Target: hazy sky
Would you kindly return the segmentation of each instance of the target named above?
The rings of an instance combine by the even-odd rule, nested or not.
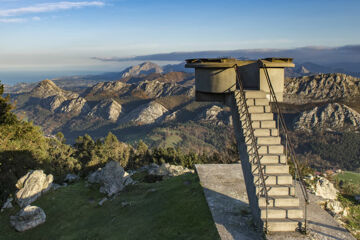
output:
[[[288,48],[308,46],[339,46],[351,44],[359,44],[360,0],[304,0],[298,1],[266,0],[262,1],[220,0],[100,0],[92,1],[0,0],[0,70],[23,69],[87,69],[115,68],[117,63],[105,63],[91,59],[91,57],[121,57],[178,51],[219,50],[258,48]]]

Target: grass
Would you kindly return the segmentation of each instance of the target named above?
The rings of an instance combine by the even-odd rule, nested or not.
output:
[[[346,171],[336,176],[336,181],[340,188],[341,193],[338,198],[344,207],[348,209],[348,216],[344,218],[347,227],[354,235],[358,239],[360,239],[360,204],[355,200],[354,196],[360,194],[360,173]],[[342,182],[340,185],[340,180]]]
[[[47,215],[46,223],[35,228],[22,233],[17,232],[9,225],[9,217],[17,212],[19,208],[6,211],[0,215],[0,235],[2,240],[22,239],[33,240],[51,239],[56,240],[65,240],[72,239],[81,240],[89,239],[93,240],[100,239],[184,239],[220,239],[217,232],[207,205],[198,179],[195,174],[187,174],[163,181],[154,183],[139,183],[129,187],[113,200],[106,201],[102,207],[96,204],[105,196],[98,191],[96,186],[86,187],[84,181],[48,193],[32,204],[43,208]],[[122,205],[127,202],[127,206]]]

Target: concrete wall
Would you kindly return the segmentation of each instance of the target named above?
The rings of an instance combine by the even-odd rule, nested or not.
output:
[[[195,85],[196,91],[208,93],[223,93],[230,92],[235,90],[236,77],[234,68],[196,68],[195,73]]]

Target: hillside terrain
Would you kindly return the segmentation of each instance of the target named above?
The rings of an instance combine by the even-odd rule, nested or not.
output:
[[[133,144],[142,139],[151,147],[159,146],[164,147],[177,147],[187,151],[219,153],[226,159],[234,158],[234,141],[230,112],[228,108],[216,103],[200,103],[194,101],[194,74],[184,72],[170,72],[152,63],[146,62],[137,66],[131,67],[123,71],[117,80],[107,81],[100,81],[86,88],[63,89],[61,80],[45,80],[36,84],[33,88],[21,90],[11,94],[16,103],[15,113],[20,117],[41,126],[47,135],[53,135],[61,131],[69,143],[74,143],[77,136],[87,134],[96,139],[104,137],[110,131],[116,135],[119,140]],[[284,102],[281,104],[288,126],[292,130],[296,142],[307,132],[311,132],[309,139],[298,142],[298,153],[305,158],[305,154],[312,154],[316,156],[314,162],[326,162],[325,167],[349,167],[348,164],[339,164],[324,158],[319,149],[315,150],[310,141],[321,136],[330,147],[334,139],[345,140],[345,132],[355,131],[354,137],[358,138],[360,119],[359,111],[360,87],[360,79],[342,73],[329,73],[313,74],[307,68],[320,71],[325,69],[311,63],[307,63],[294,70],[299,76],[286,79],[285,84]],[[360,161],[356,162],[352,170],[360,167]],[[359,152],[354,152],[353,156],[360,156]],[[322,166],[314,163],[317,167]]]

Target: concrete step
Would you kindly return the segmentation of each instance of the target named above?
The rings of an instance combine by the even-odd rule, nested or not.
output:
[[[286,156],[283,154],[259,154],[260,162],[262,164],[279,163],[285,164],[287,162],[286,160]],[[255,155],[254,154],[250,154],[249,157],[250,161],[253,162],[254,162]]]
[[[289,173],[285,173],[283,174],[265,174],[264,176],[266,185],[291,185],[293,184],[293,180],[291,175]],[[254,177],[254,180],[255,186],[258,182],[259,177],[258,172],[254,172],[256,173],[253,173]]]
[[[248,106],[270,106],[269,101],[267,98],[246,98],[246,102]],[[239,101],[239,96],[238,99]]]
[[[270,113],[271,111],[271,110],[270,106],[249,106],[248,109],[249,113]]]
[[[276,185],[268,184],[266,185],[268,190],[267,189],[268,196],[295,196],[295,189],[293,185]],[[256,189],[257,193],[261,191],[258,188]]]
[[[288,174],[289,172],[289,165],[283,164],[265,164],[267,165],[262,165],[262,166],[264,170],[264,174]],[[256,164],[252,164],[252,170],[253,174],[259,173],[258,172],[258,167]]]
[[[276,121],[272,120],[270,120],[256,121],[252,120],[252,127],[255,129],[260,129],[258,128],[265,129],[276,129]],[[244,125],[245,127],[245,121],[240,122],[242,123],[242,127],[245,128]]]
[[[266,98],[266,93],[262,91],[258,90],[245,90],[245,97],[248,98]]]
[[[254,121],[260,121],[269,120],[273,120],[273,113],[253,113],[249,114],[251,115],[251,120]]]
[[[270,129],[260,128],[255,128],[254,130],[254,134],[256,137],[269,136],[279,136],[278,129],[274,128],[273,129],[269,128]]]
[[[282,219],[289,218],[303,218],[303,210],[297,207],[268,207],[268,219],[279,219],[284,218]],[[266,218],[266,210],[265,208],[261,208],[261,218],[264,219]]]
[[[259,106],[269,106],[270,104],[269,105],[269,100],[266,98],[257,98],[255,99],[254,100],[254,105]]]
[[[299,227],[299,223],[303,221],[303,219],[269,219],[267,224],[268,226],[268,230],[271,232],[293,232]],[[264,226],[265,228],[265,223]]]
[[[278,145],[258,145],[258,151],[259,155],[272,154],[283,154],[284,152],[284,146],[280,144]],[[252,154],[253,152],[252,148],[250,144],[252,143],[250,142],[248,142],[247,145],[247,149],[249,154]]]
[[[271,145],[279,145],[281,142],[281,138],[279,137],[268,136],[264,136],[262,137],[257,137],[257,144],[262,145],[260,144],[266,145],[264,144]]]
[[[269,200],[268,208],[269,207],[299,207],[300,201],[299,203],[299,198],[291,196],[273,196],[268,198]],[[260,197],[258,201],[259,203],[259,207],[261,208],[266,207],[266,198],[264,197]]]

